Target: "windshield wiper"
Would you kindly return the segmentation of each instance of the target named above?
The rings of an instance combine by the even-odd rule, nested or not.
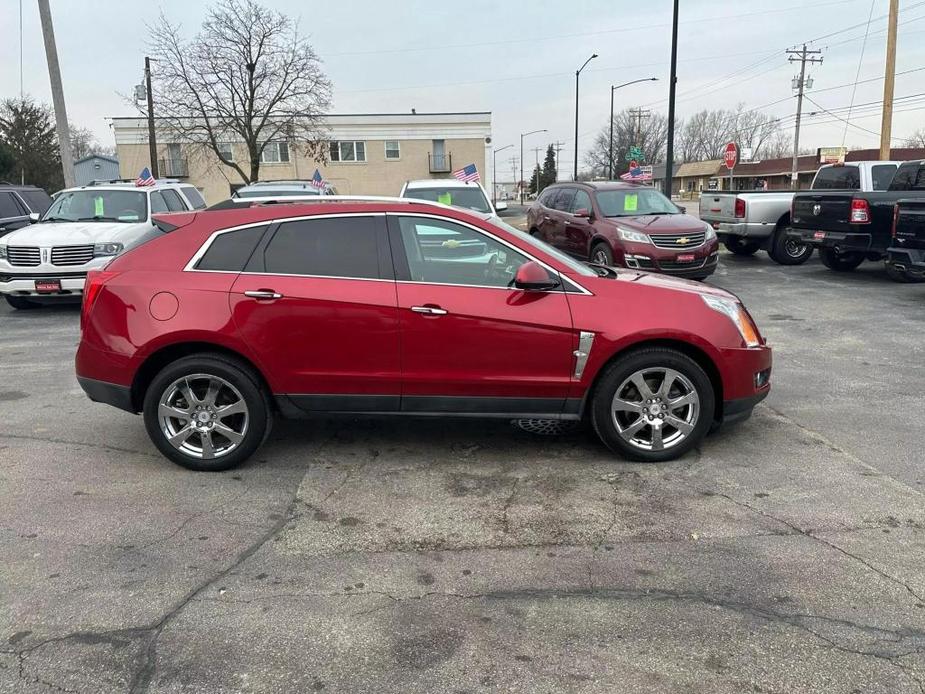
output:
[[[75,221],[79,222],[90,221],[110,221],[117,222],[122,221],[118,218],[99,215],[90,217],[77,218]]]

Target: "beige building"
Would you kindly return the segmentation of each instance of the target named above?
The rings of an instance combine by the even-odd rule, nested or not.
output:
[[[325,119],[330,143],[325,164],[305,157],[296,143],[283,141],[268,143],[260,167],[260,180],[310,179],[317,168],[325,180],[334,185],[340,195],[398,195],[404,181],[416,179],[450,177],[452,171],[474,163],[478,169],[483,186],[491,191],[491,112],[459,113],[353,114],[330,115]],[[176,178],[197,186],[210,204],[226,199],[234,189],[244,184],[236,170],[224,164],[212,153],[191,152],[185,145],[171,141],[168,133],[158,131],[158,164],[160,178]],[[122,178],[134,178],[150,161],[146,119],[133,117],[116,117],[112,122]],[[250,164],[243,143],[230,141],[222,144],[247,173]]]

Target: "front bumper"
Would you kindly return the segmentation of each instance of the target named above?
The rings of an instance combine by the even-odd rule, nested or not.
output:
[[[0,269],[0,294],[8,294],[20,296],[49,298],[73,296],[82,296],[87,272],[39,273],[14,273]],[[36,280],[60,280],[62,291],[53,293],[41,293],[36,290]]]
[[[679,262],[675,260],[657,259],[641,254],[626,254],[624,258],[627,267],[652,272],[656,272],[682,278],[703,278],[714,273],[718,262],[718,252],[715,251],[706,257],[696,258],[690,262]]]
[[[737,399],[724,401],[723,406],[723,415],[721,423],[723,426],[734,424],[749,419],[752,414],[754,407],[760,402],[766,398],[770,391],[767,387],[766,389],[751,396]]]
[[[869,252],[871,244],[871,237],[870,233],[846,232],[840,232],[800,229],[792,229],[787,232],[787,238],[794,239],[800,242],[814,247],[837,248],[840,253],[853,252]]]
[[[886,263],[892,265],[898,269],[907,271],[914,276],[919,277],[925,275],[925,249],[910,249],[894,247],[890,247],[887,251]]]

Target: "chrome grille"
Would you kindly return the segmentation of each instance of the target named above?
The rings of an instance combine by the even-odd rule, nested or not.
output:
[[[92,260],[93,256],[94,246],[91,244],[87,245],[56,247],[52,248],[51,255],[51,263],[56,266],[63,266],[82,265]]]
[[[705,231],[684,234],[650,234],[653,243],[656,247],[670,249],[676,249],[680,250],[696,248],[703,244],[705,240]]]
[[[9,246],[7,249],[9,264],[13,266],[32,267],[40,265],[40,249],[37,247],[19,247]]]

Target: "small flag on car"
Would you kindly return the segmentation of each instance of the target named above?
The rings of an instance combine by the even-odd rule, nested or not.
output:
[[[320,189],[324,187],[324,182],[323,178],[320,173],[320,171],[316,168],[311,180],[311,184],[312,186]]]
[[[135,181],[135,186],[138,187],[150,186],[155,185],[156,181],[148,167],[144,167]]]
[[[469,164],[463,168],[455,171],[451,174],[458,180],[466,182],[480,181],[480,176],[476,167],[475,164]]]

